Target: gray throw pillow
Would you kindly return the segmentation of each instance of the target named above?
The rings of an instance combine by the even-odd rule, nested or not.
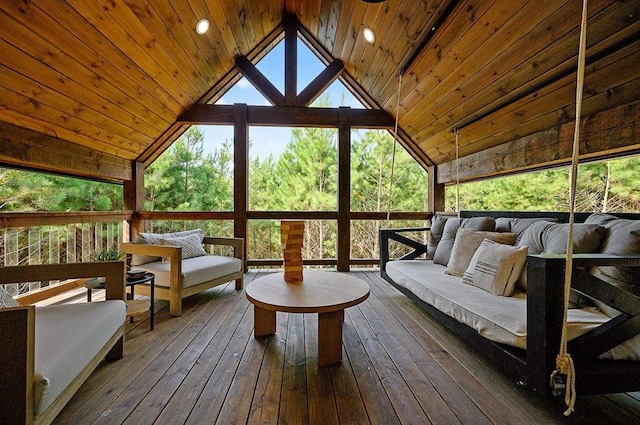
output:
[[[204,256],[207,254],[202,245],[202,241],[198,234],[192,234],[184,237],[176,237],[169,239],[159,239],[159,244],[167,246],[177,246],[182,248],[181,254],[183,259]]]
[[[438,244],[441,239],[446,221],[449,217],[434,215],[431,219],[430,234],[429,239],[427,245],[427,250],[426,259],[432,260],[434,256]]]
[[[520,241],[525,230],[533,224],[539,221],[558,222],[558,220],[552,217],[544,218],[524,218],[504,217],[496,218],[495,232],[511,232],[516,234],[516,239],[515,244],[517,245]]]
[[[525,230],[517,246],[528,246],[528,250],[529,254],[566,254],[568,231],[568,223],[553,223],[545,221],[540,221],[532,224]],[[605,232],[605,228],[597,224],[588,224],[578,223],[574,225],[574,253],[590,253],[599,252]]]
[[[495,227],[495,219],[491,217],[473,217],[471,218],[448,218],[445,223],[442,237],[436,248],[434,255],[433,262],[437,264],[447,265],[450,259],[457,231],[461,228],[469,228],[477,230],[489,231],[493,231]]]
[[[611,215],[602,213],[595,213],[588,217],[585,223],[590,223],[599,224],[605,227],[606,231],[601,250],[602,253],[619,255],[640,254],[640,220],[621,219]],[[627,290],[633,290],[633,285],[640,285],[640,267],[622,266],[600,266],[591,268],[590,273],[594,276],[604,281]],[[620,312],[597,300],[593,300],[595,305],[606,314],[611,317],[618,316]]]
[[[528,246],[528,254],[566,254],[568,231],[568,223],[553,223],[545,221],[539,221],[530,225],[523,233],[520,241],[515,244],[518,246]],[[599,252],[600,248],[605,232],[605,228],[597,224],[589,224],[579,223],[574,225],[574,253],[590,253]],[[527,283],[527,272],[525,267],[521,276],[517,283],[522,289],[526,289]]]
[[[194,229],[190,230],[163,234],[161,233],[139,233],[138,238],[132,243],[142,244],[160,245],[159,239],[166,239],[164,240],[188,236],[196,233],[200,238],[201,243],[205,235],[203,229]],[[131,266],[137,266],[152,262],[161,261],[161,257],[136,254],[132,255]]]

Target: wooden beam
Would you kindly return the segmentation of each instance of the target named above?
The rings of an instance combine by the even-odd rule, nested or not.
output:
[[[249,166],[248,164],[249,148],[247,114],[247,104],[235,104],[234,106],[234,237],[242,238],[247,241],[247,221],[248,199],[248,176]],[[245,260],[244,269],[247,269],[246,263],[247,255],[247,243],[244,243],[244,256]]]
[[[285,98],[275,86],[244,56],[237,56],[235,60],[236,65],[242,73],[254,86],[272,105],[279,106],[285,105]]]
[[[124,199],[124,205],[125,209],[134,211],[132,218],[128,222],[129,226],[127,238],[123,241],[127,242],[135,239],[138,233],[142,231],[144,227],[144,221],[139,218],[138,212],[144,210],[144,201],[145,197],[144,182],[144,175],[145,167],[143,163],[139,162],[133,162],[133,179],[124,182],[124,191],[123,195]]]
[[[337,229],[338,233],[337,254],[337,270],[341,272],[348,272],[349,268],[351,233],[350,211],[351,189],[351,160],[351,128],[347,119],[350,108],[346,107],[340,107],[338,111],[339,118],[338,129],[338,212]]]
[[[295,15],[287,15],[284,20],[285,34],[285,49],[284,53],[285,57],[284,69],[285,85],[285,103],[288,105],[296,105],[297,89],[297,28],[298,24]]]
[[[86,177],[98,180],[122,183],[123,180],[132,180],[132,165],[130,161],[86,147],[81,146],[55,137],[40,133],[0,121],[0,165],[14,166],[42,171],[46,171],[80,177]]]
[[[436,212],[445,211],[445,185],[437,181],[437,166],[431,166],[427,169],[428,177],[428,201],[427,210],[435,214]]]
[[[461,157],[459,165],[459,181],[467,181],[547,168],[570,165],[574,124],[570,122],[551,129],[546,130],[473,154]],[[580,153],[580,161],[604,159],[636,152],[640,152],[640,101],[632,103],[582,118]],[[456,179],[456,167],[455,160],[438,166],[438,183],[452,184]]]
[[[344,65],[340,60],[336,59],[310,82],[304,90],[298,95],[297,104],[301,106],[307,106],[314,102],[336,79],[338,79],[344,70]]]
[[[113,212],[99,212],[95,211],[89,212],[46,212],[41,212],[16,213],[12,212],[0,212],[0,228],[11,228],[68,224],[83,223],[111,222],[125,220],[130,220],[133,216],[133,211]]]
[[[294,106],[247,106],[247,119],[249,125],[268,126],[266,125],[281,126],[308,127],[338,127],[338,108],[318,108]],[[198,105],[177,120],[183,125],[206,124],[220,125],[234,123],[234,105]],[[350,109],[342,114],[351,127],[366,128],[389,129],[393,128],[394,122],[393,117],[383,110],[362,109]]]

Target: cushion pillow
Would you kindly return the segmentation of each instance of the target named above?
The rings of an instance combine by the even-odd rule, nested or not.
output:
[[[451,256],[446,268],[445,273],[457,276],[463,276],[469,265],[476,251],[484,239],[486,239],[503,244],[513,245],[516,237],[515,233],[502,233],[476,230],[467,228],[461,228],[457,232],[452,250]]]
[[[480,288],[499,296],[511,296],[513,292],[516,282],[521,273],[525,263],[528,251],[527,246],[516,247],[495,242],[488,239],[484,239],[476,251],[463,277],[463,282]]]
[[[176,237],[169,239],[159,239],[160,245],[171,246],[177,246],[182,248],[182,259],[186,259],[190,258],[203,256],[207,255],[207,254],[202,245],[202,240],[198,234],[187,235],[189,236],[180,237]]]
[[[434,215],[431,219],[430,234],[429,239],[427,243],[427,250],[426,259],[433,259],[438,244],[441,239],[446,221],[449,217],[442,216],[438,215]]]
[[[0,308],[16,307],[19,306],[18,302],[12,297],[6,289],[4,285],[0,285]]]
[[[544,218],[527,218],[505,217],[496,218],[495,231],[500,232],[511,232],[516,234],[516,239],[515,244],[517,245],[520,241],[524,232],[529,226],[538,221],[558,222],[558,220],[552,217]]]
[[[493,231],[495,226],[495,220],[491,217],[455,218],[451,217],[446,220],[443,232],[442,237],[438,244],[434,254],[433,262],[437,264],[447,265],[451,256],[451,254],[457,231],[461,228],[468,228],[485,231]]]
[[[523,232],[522,237],[516,246],[528,246],[528,254],[565,254],[566,250],[568,231],[568,223],[554,223],[546,221],[539,221],[532,224]],[[605,228],[597,224],[580,223],[582,224],[574,224],[574,253],[590,253],[599,252],[600,247],[605,233]],[[521,287],[525,290],[527,285],[526,276],[526,267],[517,283]]]
[[[568,223],[553,223],[545,221],[539,221],[530,225],[524,232],[518,246],[528,246],[529,254],[565,254],[566,250],[568,231]],[[605,232],[605,228],[597,224],[588,224],[580,223],[574,225],[574,253],[590,253],[599,252],[600,248]]]
[[[595,213],[588,217],[585,223],[598,224],[604,226],[606,230],[601,249],[602,253],[621,255],[636,254],[640,254],[640,220],[621,219],[609,214],[599,213]],[[632,290],[632,285],[640,285],[640,267],[622,266],[599,266],[591,268],[590,273],[594,276],[604,281],[627,290]],[[598,300],[593,300],[595,305],[606,314],[611,317],[619,315],[619,311]]]
[[[640,254],[640,220],[621,219],[611,215],[599,213],[590,215],[584,223],[598,224],[602,226],[606,229],[600,252],[619,255]],[[640,284],[640,268],[636,267],[594,267],[591,272],[595,276],[610,283],[619,284]]]
[[[159,239],[164,239],[166,240],[178,237],[184,237],[193,234],[199,234],[201,243],[204,237],[204,231],[201,229],[190,230],[163,234],[159,233],[139,233],[137,239],[132,243],[141,244],[149,244],[156,245],[160,244]],[[161,257],[145,255],[135,254],[132,257],[131,266],[137,266],[144,264],[161,260]]]

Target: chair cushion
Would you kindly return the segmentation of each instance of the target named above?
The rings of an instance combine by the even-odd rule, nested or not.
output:
[[[126,318],[126,303],[121,300],[109,300],[109,301],[37,307],[35,317],[35,409],[36,415],[47,409],[97,354],[124,323]]]
[[[516,234],[516,239],[515,244],[518,245],[525,230],[534,223],[540,221],[544,221],[556,223],[559,221],[555,218],[551,217],[545,218],[527,218],[505,217],[496,218],[495,232],[511,232]]]
[[[213,255],[207,255],[196,257],[182,260],[183,289],[241,271],[243,266],[242,262],[239,258]],[[160,261],[146,264],[145,269],[150,272],[154,273],[156,277],[154,283],[159,286],[170,287],[170,263],[163,263]]]
[[[430,233],[429,239],[427,243],[427,250],[426,259],[433,259],[438,244],[442,237],[444,227],[448,217],[437,215],[435,215],[431,218]]]

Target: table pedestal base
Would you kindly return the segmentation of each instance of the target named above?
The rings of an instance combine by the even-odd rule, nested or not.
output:
[[[342,331],[344,319],[344,310],[318,314],[318,365],[323,366],[341,362],[342,358]],[[254,334],[255,338],[271,335],[276,332],[276,312],[271,310],[267,310],[254,305]]]

